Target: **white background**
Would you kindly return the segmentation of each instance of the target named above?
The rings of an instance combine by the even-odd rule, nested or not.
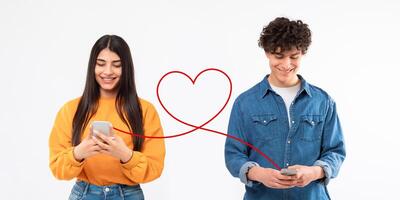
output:
[[[326,3],[315,1],[231,1],[91,1],[78,1],[0,0],[0,84],[1,88],[0,109],[1,142],[0,149],[0,185],[1,199],[67,199],[74,181],[58,181],[52,176],[48,166],[48,138],[57,111],[67,101],[82,94],[90,50],[96,39],[105,34],[116,34],[122,36],[129,44],[133,54],[139,95],[153,103],[158,109],[166,135],[188,130],[168,116],[157,101],[155,90],[159,78],[168,71],[181,70],[192,76],[209,67],[216,67],[228,73],[233,80],[233,98],[258,82],[269,72],[266,59],[257,42],[262,27],[279,15],[301,20],[309,24],[313,34],[313,43],[302,64],[301,74],[310,82],[323,88],[336,100],[345,136],[348,154],[338,177],[328,185],[332,199],[392,199],[398,196],[399,163],[397,146],[399,142],[398,115],[400,108],[398,67],[400,37],[399,20],[400,3],[393,1],[333,1]],[[162,177],[150,183],[142,185],[147,199],[181,200],[186,199],[242,199],[244,188],[237,178],[232,178],[225,167],[223,153],[224,137],[201,131],[179,138],[166,140],[167,153],[164,171]],[[197,87],[191,87],[188,81],[181,77],[166,79],[162,95],[171,110],[190,122],[198,124],[216,112],[226,97],[227,81],[217,74],[210,73],[200,77]],[[226,109],[206,127],[225,132],[233,100],[232,98]],[[196,99],[191,95],[187,97],[181,94],[197,94]]]

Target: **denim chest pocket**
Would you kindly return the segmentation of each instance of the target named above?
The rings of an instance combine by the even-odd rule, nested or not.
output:
[[[317,141],[321,140],[323,127],[323,123],[322,116],[320,115],[303,115],[301,118],[301,131],[302,131],[301,135],[301,139],[307,141]]]
[[[264,140],[264,141],[273,139],[277,137],[277,116],[274,114],[264,114],[260,115],[255,115],[251,116],[252,121],[255,129],[253,134],[255,134],[255,138],[259,139],[260,140]]]

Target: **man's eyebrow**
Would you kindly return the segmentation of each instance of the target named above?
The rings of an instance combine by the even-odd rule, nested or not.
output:
[[[293,54],[290,55],[293,56],[301,54],[299,53],[301,52],[297,52]]]

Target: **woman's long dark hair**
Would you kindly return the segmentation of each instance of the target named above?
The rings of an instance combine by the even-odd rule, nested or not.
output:
[[[100,87],[95,78],[95,69],[97,57],[102,50],[107,48],[118,55],[121,60],[122,71],[120,79],[117,85],[118,89],[115,104],[118,114],[124,123],[128,126],[130,131],[136,134],[143,135],[143,128],[142,111],[136,89],[134,75],[134,67],[129,47],[125,41],[121,37],[114,35],[105,35],[98,39],[92,48],[89,60],[85,88],[83,94],[78,105],[77,110],[74,116],[72,124],[72,143],[74,147],[81,142],[81,136],[91,117],[96,113],[100,96]],[[144,138],[135,136],[133,139],[134,147],[134,151],[140,151]]]

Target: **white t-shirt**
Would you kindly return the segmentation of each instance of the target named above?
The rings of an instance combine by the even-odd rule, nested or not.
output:
[[[277,87],[270,84],[272,89],[279,95],[283,98],[288,116],[288,119],[289,127],[291,126],[290,120],[291,122],[289,110],[290,106],[297,94],[301,87],[301,83],[299,83],[294,86],[290,87]]]

